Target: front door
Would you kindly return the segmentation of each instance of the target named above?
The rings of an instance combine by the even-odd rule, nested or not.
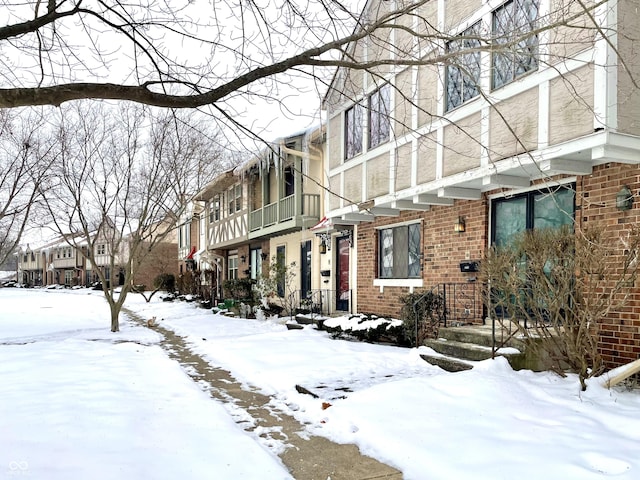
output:
[[[301,285],[300,300],[306,299],[311,290],[311,245],[311,241],[307,240],[301,244]]]
[[[349,271],[350,265],[350,247],[349,238],[345,236],[337,238],[336,272],[336,310],[345,311],[349,311],[350,295]]]

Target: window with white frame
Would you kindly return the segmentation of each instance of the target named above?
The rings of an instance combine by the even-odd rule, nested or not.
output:
[[[458,38],[447,43],[446,47],[447,53],[450,57],[450,62],[446,68],[446,110],[450,110],[479,95],[479,86],[481,69],[480,42],[480,23],[478,22],[460,34]]]
[[[348,159],[352,158],[362,152],[363,132],[363,108],[361,104],[356,104],[345,111],[345,158]]]
[[[214,196],[209,206],[209,220],[211,224],[220,220],[221,198],[220,194]]]
[[[106,244],[98,244],[97,249],[97,254],[100,255],[104,255],[106,252]]]
[[[242,185],[240,184],[232,187],[228,190],[228,213],[233,214],[241,210],[242,198]]]
[[[410,224],[381,229],[379,231],[378,246],[378,272],[379,278],[418,278],[421,276],[420,233],[420,223]]]
[[[228,256],[228,279],[230,280],[239,278],[238,277],[238,258],[237,254],[233,255]]]
[[[513,81],[522,75],[538,68],[538,36],[534,33],[537,21],[539,0],[511,0],[493,12],[492,27],[493,42],[492,65],[492,80],[493,88],[498,88]]]
[[[390,137],[390,84],[385,84],[370,95],[368,100],[369,112],[369,126],[368,135],[369,147],[373,148],[388,141]]]

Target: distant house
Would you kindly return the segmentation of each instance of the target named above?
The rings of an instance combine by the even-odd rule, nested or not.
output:
[[[116,286],[124,284],[124,266],[129,257],[128,236],[120,239],[118,229],[107,228],[91,235],[91,246],[84,236],[76,235],[60,236],[53,240],[38,246],[27,245],[21,249],[18,259],[19,282],[29,286],[63,285],[67,287],[80,286],[87,286],[99,281],[99,276],[88,257],[93,254],[96,267],[102,271],[105,279]],[[151,253],[145,253],[145,257],[137,264],[133,274],[133,282],[137,285],[142,284],[152,288],[155,277],[161,273],[177,273],[177,266],[173,260],[177,244],[172,233],[163,242],[156,245]]]
[[[486,314],[475,288],[476,266],[491,244],[508,241],[515,233],[532,228],[554,228],[575,222],[577,226],[611,224],[612,245],[640,218],[637,194],[640,188],[640,93],[634,80],[640,76],[638,2],[601,2],[592,13],[600,28],[571,28],[592,21],[584,14],[559,27],[527,35],[550,18],[569,17],[579,9],[575,2],[450,0],[425,2],[418,13],[387,20],[409,28],[393,30],[384,38],[367,37],[352,44],[350,54],[357,60],[392,60],[394,56],[409,55],[421,58],[448,53],[451,61],[407,67],[392,66],[393,61],[370,70],[338,69],[324,101],[327,117],[326,173],[328,193],[327,228],[333,251],[345,249],[342,232],[355,228],[345,262],[350,271],[338,273],[348,279],[358,311],[398,316],[401,294],[441,287],[464,290],[463,321],[480,322]],[[629,312],[612,313],[602,328],[601,350],[610,366],[636,359],[640,353],[640,314],[634,305]],[[394,2],[369,0],[361,17],[370,22],[387,12]],[[410,29],[427,36],[435,33],[432,26],[451,35],[448,41],[424,43],[406,33]],[[478,32],[485,28],[484,38],[495,38],[495,51],[480,47]],[[615,202],[619,192],[628,192],[631,202]],[[632,300],[632,305],[640,304],[640,289]],[[332,268],[342,269],[341,254]]]

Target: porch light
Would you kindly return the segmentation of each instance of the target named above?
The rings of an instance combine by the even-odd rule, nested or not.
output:
[[[465,221],[463,217],[459,216],[456,223],[454,225],[454,231],[458,233],[461,233],[465,232]]]
[[[633,195],[629,187],[625,185],[616,195],[616,208],[621,211],[631,210],[633,203]]]
[[[319,250],[320,254],[325,254],[327,251],[327,245],[325,239],[323,238],[319,246]]]

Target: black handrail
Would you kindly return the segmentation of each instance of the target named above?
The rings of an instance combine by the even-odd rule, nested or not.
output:
[[[305,292],[301,290],[293,291],[289,296],[289,303],[295,314],[295,311],[305,310],[311,315],[324,315],[328,316],[338,312],[342,312],[344,310],[338,310],[336,303],[338,299],[346,293],[348,297],[348,310],[344,311],[345,313],[352,313],[352,290],[344,291],[332,289],[312,289]]]

